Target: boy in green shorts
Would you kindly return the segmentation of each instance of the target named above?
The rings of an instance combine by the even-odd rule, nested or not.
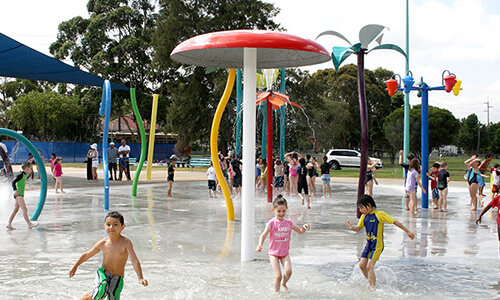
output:
[[[362,214],[357,226],[352,226],[348,220],[345,225],[351,230],[358,232],[364,227],[366,228],[367,239],[367,243],[364,250],[361,255],[359,266],[364,276],[368,279],[370,288],[375,288],[376,279],[374,271],[375,264],[378,260],[384,248],[383,237],[383,227],[384,223],[389,223],[395,225],[407,233],[408,237],[414,240],[414,234],[410,231],[402,224],[394,219],[385,212],[376,210],[376,204],[371,196],[365,194],[360,196],[357,202],[357,206]]]
[[[139,283],[144,286],[148,286],[148,281],[143,278],[141,265],[135,253],[132,242],[127,238],[121,235],[121,233],[125,227],[123,216],[117,212],[109,212],[106,217],[104,226],[108,237],[99,241],[89,250],[82,254],[78,260],[69,271],[69,278],[73,277],[79,265],[91,258],[100,251],[104,252],[102,266],[97,270],[96,279],[96,285],[93,290],[86,293],[81,299],[105,299],[116,300],[120,299],[120,294],[123,287],[124,270],[129,254],[132,265],[139,279]]]
[[[9,223],[5,227],[11,230],[17,229],[11,225],[13,221],[20,208],[21,208],[24,218],[30,229],[34,228],[34,227],[38,226],[38,223],[32,223],[29,218],[27,211],[26,202],[25,204],[24,196],[26,181],[27,177],[33,172],[32,167],[32,162],[24,162],[22,165],[22,170],[14,180],[12,183],[13,191],[13,195],[16,202],[14,209],[9,219]]]

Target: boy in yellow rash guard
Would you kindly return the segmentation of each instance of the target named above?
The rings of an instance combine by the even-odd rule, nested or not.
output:
[[[374,271],[374,267],[382,252],[384,247],[383,238],[383,229],[384,223],[388,223],[393,224],[405,231],[409,238],[414,239],[414,234],[408,230],[405,226],[384,212],[376,210],[376,204],[371,196],[363,194],[356,203],[362,215],[357,226],[352,226],[348,220],[345,225],[351,230],[358,232],[364,227],[366,228],[367,239],[367,243],[363,252],[362,253],[359,266],[362,271],[364,276],[368,279],[370,288],[374,288],[376,283],[376,279]]]

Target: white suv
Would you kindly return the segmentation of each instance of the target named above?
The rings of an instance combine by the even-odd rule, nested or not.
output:
[[[331,166],[333,170],[339,170],[343,167],[347,167],[358,168],[360,167],[360,163],[361,153],[355,150],[343,149],[332,149],[327,152],[326,157],[327,155],[327,160]],[[375,168],[382,168],[383,166],[382,160],[372,157],[368,157],[372,160],[379,160]]]

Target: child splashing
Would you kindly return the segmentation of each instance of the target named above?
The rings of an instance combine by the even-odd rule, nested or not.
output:
[[[414,239],[414,234],[410,231],[402,224],[384,212],[376,210],[376,205],[373,199],[370,195],[365,194],[360,196],[357,202],[358,208],[362,214],[357,226],[353,226],[349,221],[346,221],[346,227],[351,230],[357,232],[361,230],[364,226],[366,228],[367,242],[364,250],[361,255],[359,266],[364,276],[368,279],[370,288],[375,288],[376,280],[374,269],[375,265],[384,249],[383,236],[383,228],[384,223],[388,223],[393,224],[405,231],[410,239]]]
[[[269,252],[268,251],[269,257],[275,276],[274,286],[275,292],[280,292],[280,285],[284,291],[288,291],[288,288],[286,284],[290,278],[292,273],[291,261],[289,255],[289,250],[291,231],[293,230],[301,234],[310,229],[309,225],[305,224],[301,227],[296,226],[292,220],[285,219],[286,213],[288,207],[286,199],[282,195],[278,195],[274,200],[272,209],[276,216],[267,223],[265,229],[260,237],[256,252],[261,252],[263,247],[264,240],[266,239],[268,233],[270,233]],[[280,265],[280,261],[283,266],[285,274],[282,276]]]

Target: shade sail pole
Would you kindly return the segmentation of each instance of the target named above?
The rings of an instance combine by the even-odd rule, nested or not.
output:
[[[244,48],[244,68],[243,72],[244,76],[243,123],[243,144],[242,151],[243,157],[242,161],[243,165],[242,180],[242,209],[241,216],[242,220],[241,237],[241,261],[250,261],[254,259],[254,224],[255,218],[254,213],[255,209],[254,205],[255,191],[255,169],[254,164],[255,158],[256,108],[256,64],[257,64],[256,57],[257,52],[255,48]]]

